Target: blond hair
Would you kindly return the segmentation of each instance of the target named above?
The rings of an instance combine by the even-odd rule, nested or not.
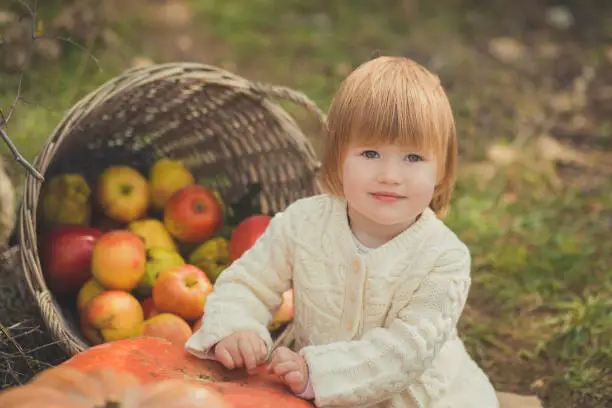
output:
[[[419,64],[407,58],[382,56],[366,62],[353,71],[342,83],[332,103],[328,114],[322,160],[321,181],[325,189],[336,196],[343,197],[341,170],[348,145],[353,141],[371,144],[396,143],[432,153],[438,164],[438,177],[430,207],[439,216],[445,216],[455,183],[458,150],[455,125],[451,107],[438,77]]]

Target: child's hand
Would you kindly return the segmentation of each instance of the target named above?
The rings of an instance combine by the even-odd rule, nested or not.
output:
[[[278,347],[272,354],[269,369],[270,372],[272,372],[281,377],[294,393],[299,394],[303,393],[308,385],[309,375],[308,367],[304,358],[295,352],[285,347]]]
[[[214,351],[216,360],[223,364],[226,368],[230,369],[239,368],[245,366],[249,372],[254,371],[258,365],[265,362],[267,355],[267,349],[265,344],[257,332],[248,330],[246,331],[238,331],[222,339],[215,347]]]

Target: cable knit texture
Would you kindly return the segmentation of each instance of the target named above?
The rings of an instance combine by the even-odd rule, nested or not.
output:
[[[495,408],[499,406],[489,379],[468,355],[457,333],[456,326],[464,307],[470,287],[470,254],[468,248],[428,208],[415,224],[384,245],[364,253],[358,252],[348,223],[345,201],[325,194],[297,200],[281,213],[276,214],[266,231],[255,245],[221,274],[206,304],[203,325],[186,343],[187,350],[202,358],[210,358],[210,350],[219,340],[237,330],[255,329],[270,348],[273,340],[266,328],[281,301],[282,292],[294,287],[295,348],[307,361],[316,405],[321,407],[450,408]]]

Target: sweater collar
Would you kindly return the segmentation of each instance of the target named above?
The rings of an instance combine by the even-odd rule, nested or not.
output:
[[[372,248],[368,253],[361,256],[366,262],[375,265],[380,265],[389,258],[395,258],[396,253],[416,252],[417,247],[422,243],[429,233],[434,225],[440,222],[431,208],[427,207],[416,222],[395,237],[384,244],[376,248]],[[340,235],[338,244],[340,245],[345,256],[350,259],[356,256],[356,251],[352,237],[353,233],[348,222],[347,203],[345,199],[336,197],[332,197],[334,204],[333,209],[335,221],[339,227]]]

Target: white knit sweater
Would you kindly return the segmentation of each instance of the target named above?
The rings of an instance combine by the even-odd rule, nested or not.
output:
[[[267,230],[251,249],[224,271],[207,300],[203,325],[186,343],[186,350],[204,359],[212,346],[224,337],[239,329],[256,329],[270,348],[272,340],[266,328],[281,300],[281,293],[294,287],[294,321],[296,348],[306,359],[317,407],[357,407],[498,408],[495,392],[487,377],[468,355],[455,329],[470,288],[470,254],[468,248],[428,208],[415,224],[382,246],[363,253],[358,252],[348,222],[345,202],[329,195],[319,195],[296,201],[274,217]]]

